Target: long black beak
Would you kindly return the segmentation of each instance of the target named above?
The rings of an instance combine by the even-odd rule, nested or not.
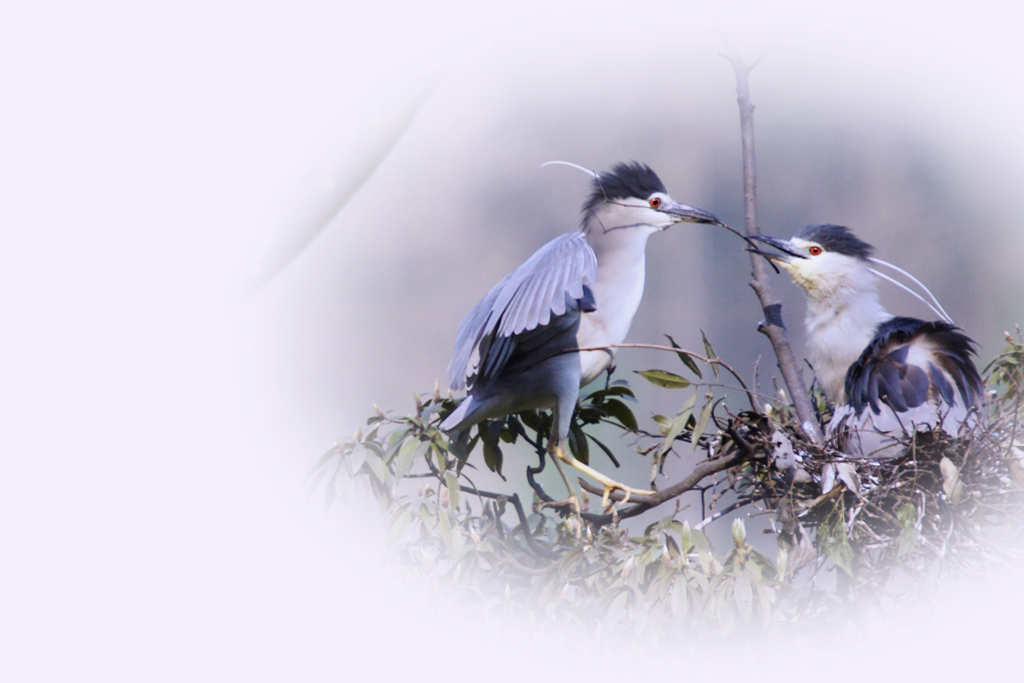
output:
[[[808,258],[804,254],[794,248],[788,240],[783,240],[773,237],[756,234],[748,236],[750,239],[763,242],[779,250],[781,254],[773,252],[766,252],[754,246],[748,246],[747,251],[764,256],[770,261],[789,262],[796,258]]]
[[[677,202],[673,202],[665,206],[660,207],[660,211],[676,217],[682,222],[723,225],[720,220],[710,213],[695,207]]]

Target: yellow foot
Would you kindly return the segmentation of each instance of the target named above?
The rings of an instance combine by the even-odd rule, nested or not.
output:
[[[620,505],[626,503],[632,495],[653,495],[655,491],[634,488],[618,482],[586,465],[577,460],[568,453],[563,456],[556,453],[564,461],[598,481],[604,488],[602,499],[602,506],[606,511],[610,506],[611,491],[620,490],[624,493],[623,499],[617,503]]]
[[[599,482],[604,488],[602,499],[602,509],[606,511],[613,506],[610,498],[612,490],[623,490],[623,499],[617,502],[618,506],[627,503],[632,495],[653,495],[655,491],[634,488],[618,482],[577,460],[570,452],[566,450],[560,442],[556,442],[549,448],[549,452],[554,456],[554,461],[566,482],[566,486],[572,491],[572,488],[558,461],[561,460]],[[574,494],[569,499],[576,498]]]
[[[555,508],[560,510],[568,508],[575,514],[578,515],[581,510],[581,506],[579,500],[574,493],[569,498],[563,501],[558,501],[546,502],[542,504],[542,508]]]
[[[611,508],[614,516],[617,517],[617,508],[626,504],[629,500],[631,495],[632,489],[618,485],[609,486],[608,484],[605,484],[602,500],[602,510],[606,512]],[[610,499],[611,492],[617,489],[622,490],[624,495],[621,501],[613,502]]]

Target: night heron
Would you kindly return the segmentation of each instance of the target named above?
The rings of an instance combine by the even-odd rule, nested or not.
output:
[[[548,448],[570,492],[569,503],[578,508],[573,488],[557,460],[562,460],[597,480],[605,487],[604,504],[613,489],[622,489],[627,495],[652,493],[624,485],[579,462],[565,447],[580,387],[597,378],[612,362],[614,349],[579,351],[623,342],[642,298],[645,276],[645,248],[649,236],[681,222],[720,224],[715,217],[704,211],[672,200],[658,176],[646,165],[635,162],[617,164],[611,171],[601,174],[570,164],[593,175],[592,190],[582,209],[582,230],[557,236],[501,281],[466,315],[458,328],[454,354],[447,370],[452,391],[467,388],[468,396],[439,426],[457,440],[468,439],[468,429],[482,421],[532,409],[553,409],[553,423]]]
[[[752,236],[780,250],[777,254],[751,248],[785,269],[806,292],[807,306],[805,325],[809,360],[821,387],[836,409],[825,433],[841,450],[855,457],[891,458],[902,454],[907,436],[939,427],[954,438],[966,421],[972,420],[981,406],[983,384],[973,361],[974,343],[955,326],[936,301],[934,306],[915,292],[876,270],[874,264],[897,268],[872,257],[873,248],[844,227],[826,224],[807,226],[788,241],[766,236]],[[877,287],[878,277],[892,281],[931,306],[942,320],[932,322],[892,315],[880,304]]]

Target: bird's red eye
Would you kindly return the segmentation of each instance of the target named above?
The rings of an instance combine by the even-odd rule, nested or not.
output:
[[[819,255],[823,253],[823,249],[819,246],[812,246],[808,248],[809,255],[810,253],[813,257]]]
[[[652,197],[649,201],[649,205],[653,208],[657,209],[662,203],[661,199],[657,197]]]

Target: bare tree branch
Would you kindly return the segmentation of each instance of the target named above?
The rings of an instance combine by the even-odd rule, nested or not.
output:
[[[711,475],[737,465],[749,455],[741,448],[726,455],[703,461],[694,468],[689,475],[671,486],[657,491],[652,495],[631,495],[629,500],[635,504],[614,513],[599,514],[580,513],[584,519],[598,526],[606,525],[618,519],[629,518],[640,514],[697,487],[702,480]],[[595,494],[603,494],[604,489],[580,478],[579,483],[584,490]],[[610,499],[618,502],[625,499],[625,493],[620,490],[614,490],[609,494]]]
[[[764,261],[758,255],[751,253],[752,281],[750,285],[757,295],[766,318],[758,326],[758,331],[766,335],[772,344],[778,361],[778,365],[788,389],[802,427],[815,444],[820,445],[825,441],[796,358],[788,339],[788,335],[781,314],[781,303],[775,298],[769,285]],[[745,228],[747,235],[759,234],[756,210],[756,170],[754,144],[753,115],[754,106],[750,98],[748,75],[757,63],[746,64],[738,56],[726,56],[733,66],[736,76],[738,101],[740,113],[743,164]]]

